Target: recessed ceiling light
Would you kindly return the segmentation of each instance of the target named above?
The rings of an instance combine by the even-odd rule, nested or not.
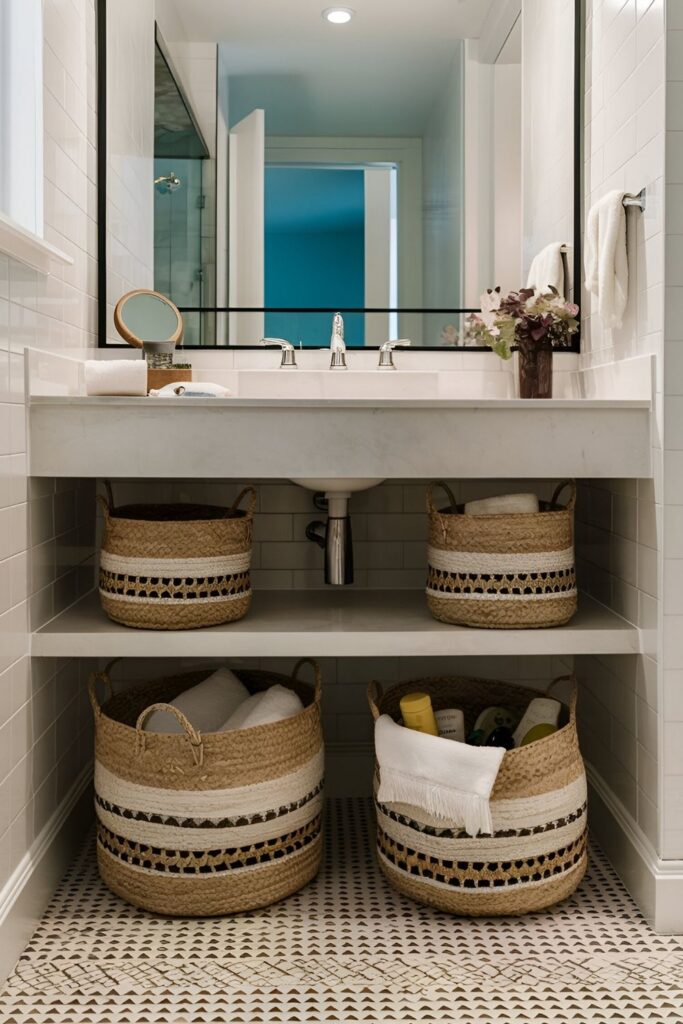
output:
[[[345,7],[331,7],[324,10],[322,13],[323,18],[329,22],[337,25],[349,23],[355,12],[351,8]]]

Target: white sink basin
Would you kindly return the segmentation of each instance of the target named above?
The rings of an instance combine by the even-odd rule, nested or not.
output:
[[[371,488],[383,482],[383,478],[293,478],[292,482],[302,487],[318,492],[339,492],[352,493]]]
[[[319,399],[360,399],[371,400],[394,399],[435,399],[439,393],[439,374],[434,371],[355,371],[351,369],[342,371],[278,370],[271,370],[239,370],[237,377],[237,398],[248,398],[310,400]]]

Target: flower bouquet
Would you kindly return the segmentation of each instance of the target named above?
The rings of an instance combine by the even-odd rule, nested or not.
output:
[[[550,287],[547,292],[538,292],[532,288],[527,288],[502,296],[500,288],[490,289],[481,296],[481,312],[470,315],[467,322],[468,336],[483,345],[488,345],[501,359],[510,359],[515,347],[519,352],[520,398],[552,398],[552,350],[569,347],[571,336],[578,331],[578,306],[562,298],[554,287]]]

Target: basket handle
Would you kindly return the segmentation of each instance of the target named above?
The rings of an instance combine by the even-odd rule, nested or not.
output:
[[[452,508],[456,508],[456,501],[453,493],[449,485],[444,481],[433,481],[428,484],[426,501],[427,505],[427,510],[430,515],[438,512],[434,504],[433,497],[434,488],[439,488],[443,490],[449,499]]]
[[[238,508],[242,500],[249,493],[251,497],[247,511],[248,516],[253,516],[256,510],[257,498],[257,492],[255,487],[251,485],[247,485],[238,495],[229,509],[228,514],[233,514]]]
[[[322,676],[320,667],[318,662],[310,658],[301,658],[295,665],[291,674],[291,681],[295,683],[298,679],[299,670],[303,665],[307,664],[313,667],[315,676],[314,685],[315,702],[317,703],[321,700],[322,688]]]
[[[383,695],[383,689],[379,681],[371,680],[368,685],[367,694],[370,710],[375,721],[380,717],[379,702]]]
[[[87,685],[89,700],[95,717],[99,718],[102,713],[101,703],[97,696],[96,685],[99,680],[108,688],[110,698],[113,694],[113,686],[110,674],[112,668],[121,658],[116,658],[108,662],[104,669],[99,672],[94,672],[90,674]]]
[[[106,492],[106,497],[101,494],[96,494],[96,499],[102,508],[105,516],[105,519],[114,514],[115,508],[112,486],[109,480],[105,479],[103,482]]]
[[[570,496],[566,506],[566,510],[573,510],[576,503],[577,488],[575,480],[568,480],[560,483],[556,488],[551,499],[551,505],[556,505],[559,497],[562,492],[566,487],[570,487]]]
[[[549,696],[557,684],[564,682],[571,682],[571,690],[569,704],[570,721],[574,723],[576,718],[577,696],[578,685],[575,674],[567,674],[558,677],[551,682],[546,689],[544,696]]]
[[[143,729],[144,724],[152,712],[158,710],[169,712],[173,715],[181,726],[189,742],[195,766],[199,767],[203,766],[204,754],[203,741],[200,732],[193,727],[182,711],[173,705],[166,703],[154,703],[142,711],[138,717],[135,727],[136,733],[135,755],[140,756],[145,753],[147,733]]]

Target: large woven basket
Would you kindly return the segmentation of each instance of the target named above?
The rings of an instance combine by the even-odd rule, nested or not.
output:
[[[429,522],[427,604],[434,617],[447,623],[486,628],[529,628],[558,626],[567,623],[576,612],[577,598],[574,546],[574,513],[576,486],[572,481],[558,486],[550,502],[541,502],[539,513],[468,516],[462,506],[457,506],[450,488],[443,482],[433,482],[426,491]],[[434,504],[433,493],[438,486],[447,494],[450,505],[439,510]],[[567,485],[572,489],[566,505],[557,504],[560,494]]]
[[[185,689],[202,681],[213,669],[182,674],[110,696],[101,707],[95,691],[98,679],[110,687],[109,671],[92,675],[88,688],[95,718],[95,802],[97,818],[97,855],[100,874],[110,889],[134,906],[165,915],[198,916],[222,915],[269,905],[297,891],[315,876],[320,865],[324,754],[320,712],[321,674],[314,661],[315,686],[307,685],[296,678],[306,658],[295,666],[291,678],[268,672],[240,671],[236,673],[253,694],[279,682],[293,689],[303,701],[304,711],[276,723],[225,733],[197,733],[182,713],[166,704]],[[142,728],[148,715],[160,707],[173,712],[185,731],[175,734],[147,733]]]
[[[115,508],[110,487],[107,498],[97,496],[104,510],[104,534],[100,559],[99,590],[102,607],[110,619],[128,626],[147,629],[172,630],[197,628],[238,620],[246,614],[251,602],[250,570],[253,518],[257,494],[253,487],[244,488],[230,509],[205,505],[132,505]],[[238,506],[246,495],[250,496],[249,508],[241,510]]]
[[[549,907],[573,893],[585,873],[587,862],[586,831],[586,777],[576,732],[576,682],[569,675],[554,682],[571,681],[568,722],[553,735],[505,753],[491,796],[493,835],[468,836],[459,823],[435,817],[418,807],[400,803],[377,804],[377,852],[380,869],[395,888],[414,899],[452,913],[471,916],[519,915]],[[464,711],[467,730],[472,727],[478,713],[487,706],[502,705],[521,712],[538,692],[502,682],[463,678],[430,678],[399,684],[384,696],[378,683],[370,683],[368,697],[374,719],[385,713],[400,722],[399,698],[410,691],[430,693],[435,710],[458,706]],[[375,795],[379,784],[379,772],[376,768]]]

